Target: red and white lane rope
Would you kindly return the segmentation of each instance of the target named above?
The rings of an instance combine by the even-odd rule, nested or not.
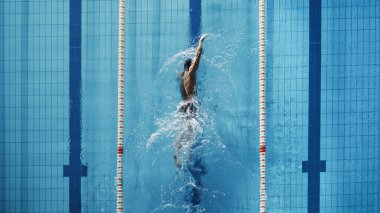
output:
[[[118,55],[118,113],[117,136],[117,168],[116,175],[117,197],[117,213],[123,213],[123,183],[122,172],[123,150],[124,128],[124,47],[125,49],[124,43],[125,31],[124,27],[125,23],[125,0],[119,0],[119,22]]]
[[[265,96],[266,98],[265,85],[266,76],[265,73],[265,30],[265,0],[260,0],[259,3],[259,97],[260,107],[259,111],[260,117],[260,158],[260,213],[266,213],[266,138],[265,134],[266,120],[266,103]]]

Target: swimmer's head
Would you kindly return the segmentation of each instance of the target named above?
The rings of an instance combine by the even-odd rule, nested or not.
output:
[[[189,58],[187,58],[184,62],[184,70],[187,70],[185,71],[189,70],[190,67],[192,63],[192,60]]]

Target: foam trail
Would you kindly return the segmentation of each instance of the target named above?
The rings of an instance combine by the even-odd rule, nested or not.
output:
[[[193,58],[195,55],[195,48],[193,47],[191,47],[187,49],[179,52],[174,55],[165,61],[159,72],[160,75],[163,72],[168,71],[170,67],[174,64],[175,64],[178,66],[183,63],[183,61],[187,58]]]
[[[198,108],[196,115],[189,119],[187,114],[179,112],[180,104],[176,111],[169,113],[162,107],[157,108],[165,114],[155,119],[156,130],[149,135],[145,145],[147,150],[151,149],[155,150],[160,147],[165,147],[162,151],[174,153],[173,144],[177,141],[179,136],[190,128],[193,131],[181,139],[182,148],[179,149],[178,156],[181,162],[181,168],[176,170],[176,177],[175,184],[163,185],[164,191],[161,191],[161,204],[152,212],[159,212],[170,211],[176,209],[181,209],[186,212],[205,212],[204,202],[210,203],[209,199],[214,200],[219,196],[226,196],[223,192],[209,190],[202,185],[202,178],[207,172],[204,162],[212,155],[228,152],[227,148],[222,142],[216,131],[215,123],[212,118],[215,114],[212,107],[209,102],[216,98],[213,94],[220,94],[218,87],[207,86],[210,85],[227,85],[234,89],[231,66],[236,57],[238,47],[242,37],[241,33],[237,33],[231,40],[228,40],[219,33],[209,33],[205,45],[205,50],[198,73],[199,85],[197,85],[198,97],[202,102],[202,106]],[[177,94],[177,91],[171,90],[176,82],[167,80],[168,74],[174,71],[182,70],[183,62],[186,58],[193,58],[195,54],[195,47],[190,47],[187,49],[176,53],[165,61],[159,71],[155,85],[160,90],[168,95],[160,99],[160,103],[165,103],[174,104],[175,96],[169,94]],[[212,94],[210,97],[204,97],[200,94]],[[228,97],[229,93],[225,91],[223,97]],[[178,90],[178,101],[180,99]],[[227,105],[228,100],[224,99]],[[174,170],[174,160],[172,164]],[[223,42],[227,45],[222,46]]]

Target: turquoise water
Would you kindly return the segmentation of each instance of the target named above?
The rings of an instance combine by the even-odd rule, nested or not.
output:
[[[196,1],[127,1],[126,24],[125,96],[126,104],[124,168],[124,212],[259,212],[258,36],[258,1],[219,0],[202,1],[200,9],[201,15],[198,34],[192,38],[195,27],[189,7]],[[0,212],[111,212],[116,210],[116,176],[118,8],[117,1],[81,1],[82,8],[70,6],[70,1],[20,1],[2,0],[0,4],[0,155]],[[380,176],[379,118],[380,71],[379,67],[380,41],[379,2],[374,0],[364,1],[345,0],[321,1],[320,55],[316,55],[310,41],[310,31],[315,32],[316,27],[309,24],[309,7],[316,9],[305,0],[287,1],[267,0],[267,53],[267,212],[379,212]],[[178,73],[183,70],[183,59],[194,56],[194,49],[191,44],[202,33],[207,33],[202,60],[197,75],[198,114],[190,120],[183,119],[177,111],[180,101]],[[191,159],[177,169],[173,157],[175,140],[189,125],[194,129],[194,144],[185,148],[180,156]],[[325,164],[325,171],[312,165],[307,173],[303,162],[310,161],[315,152]],[[319,79],[311,74],[315,67],[310,61],[315,56],[321,58]],[[311,128],[320,118],[320,138],[309,136],[310,132],[314,134],[318,128]],[[321,175],[317,185],[308,181],[312,173]],[[319,208],[308,203],[315,197],[319,197]],[[320,90],[313,90],[314,79],[320,80]],[[318,105],[321,113],[311,114],[309,110]],[[309,141],[319,141],[320,149],[310,146]],[[319,103],[313,102],[319,94],[321,98]],[[81,162],[86,169],[74,166]]]

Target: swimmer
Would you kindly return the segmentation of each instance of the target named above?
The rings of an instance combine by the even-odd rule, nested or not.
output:
[[[195,57],[194,57],[193,61],[190,59],[186,59],[184,63],[184,71],[180,73],[181,82],[180,85],[180,90],[182,98],[178,112],[183,113],[186,119],[194,118],[197,110],[196,99],[196,73],[198,69],[202,53],[203,42],[207,34],[203,34],[200,38]],[[179,135],[174,146],[175,150],[174,157],[175,163],[177,167],[182,167],[181,162],[179,158],[179,152],[183,146],[183,142],[187,140],[187,146],[191,147],[193,140],[193,128],[190,124]]]

